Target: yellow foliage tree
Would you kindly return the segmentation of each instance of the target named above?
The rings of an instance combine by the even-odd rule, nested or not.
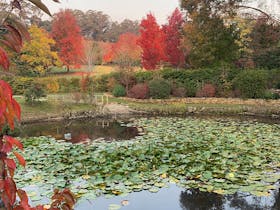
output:
[[[21,60],[24,62],[28,63],[33,69],[41,75],[46,73],[52,65],[53,66],[61,65],[61,62],[58,57],[57,52],[51,50],[51,46],[55,44],[55,41],[50,37],[46,31],[34,25],[32,25],[29,29],[29,34],[30,32],[31,39],[29,42],[25,42],[23,46],[22,51]]]

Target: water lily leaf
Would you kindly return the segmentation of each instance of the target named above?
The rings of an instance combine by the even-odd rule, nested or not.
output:
[[[110,204],[108,208],[108,210],[118,210],[122,207],[120,205],[114,204]]]

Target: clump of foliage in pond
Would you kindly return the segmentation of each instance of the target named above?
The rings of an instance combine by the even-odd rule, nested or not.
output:
[[[53,187],[64,187],[70,185],[71,190],[84,198],[93,198],[100,194],[125,194],[133,191],[148,190],[155,193],[162,187],[167,186],[170,182],[175,183],[185,188],[198,188],[202,191],[214,192],[221,194],[232,194],[237,191],[248,192],[259,196],[268,194],[270,190],[275,188],[274,184],[279,178],[280,153],[279,148],[280,126],[253,122],[242,122],[174,118],[138,119],[133,123],[145,129],[146,134],[133,140],[112,143],[100,142],[89,145],[74,145],[64,142],[59,142],[50,137],[28,138],[23,141],[26,147],[25,156],[29,164],[26,170],[21,170],[16,176],[17,182],[23,185],[37,185],[42,191],[39,197],[50,193]]]

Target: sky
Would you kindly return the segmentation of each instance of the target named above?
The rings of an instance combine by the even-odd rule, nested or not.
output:
[[[127,18],[133,20],[140,20],[145,17],[147,13],[152,12],[155,16],[158,22],[158,23],[162,24],[166,22],[167,17],[174,11],[176,7],[179,7],[179,0],[60,0],[60,4],[55,3],[50,0],[42,0],[47,6],[52,13],[58,12],[60,8],[64,9],[68,8],[73,9],[77,9],[85,11],[92,10],[101,11],[110,16],[113,21],[121,21]]]

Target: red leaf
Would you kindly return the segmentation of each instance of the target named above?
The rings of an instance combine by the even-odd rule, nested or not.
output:
[[[14,138],[10,136],[6,136],[6,135],[2,138],[5,138],[3,139],[7,141],[5,142],[9,142],[13,147],[15,145],[16,146],[21,150],[23,150],[23,144],[21,142]]]
[[[24,158],[17,152],[13,152],[20,164],[21,165],[24,167],[26,166],[26,163]]]
[[[29,209],[30,207],[30,205],[28,203],[28,197],[25,191],[20,189],[19,190],[18,188],[17,193],[21,201],[20,204],[24,209]]]
[[[16,164],[14,160],[12,159],[7,158],[5,161],[5,162],[9,168],[13,169],[14,171],[16,168]]]
[[[0,66],[1,66],[6,70],[8,69],[10,64],[9,61],[8,57],[6,53],[3,48],[0,47]]]
[[[9,142],[5,142],[2,148],[2,152],[7,153],[11,152],[12,150],[12,144]]]
[[[4,189],[4,182],[5,184],[4,180],[0,180],[0,190]]]
[[[10,178],[6,178],[5,180],[4,187],[4,191],[3,193],[7,195],[10,205],[13,205],[15,203],[16,197],[16,191],[17,193],[15,182]]]

